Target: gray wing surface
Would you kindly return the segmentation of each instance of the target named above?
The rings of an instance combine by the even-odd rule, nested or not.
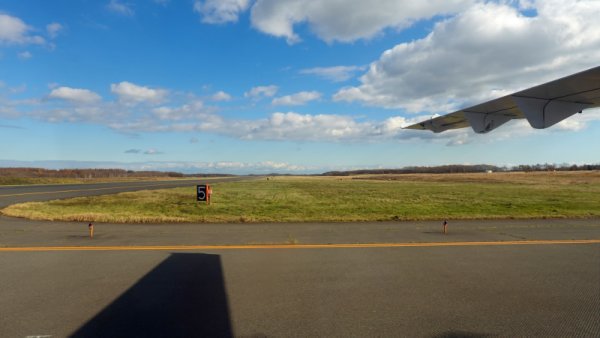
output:
[[[513,119],[527,119],[533,128],[540,129],[549,127],[576,113],[581,112],[586,109],[600,106],[600,66],[524,90],[480,104],[451,113],[405,127],[405,129],[430,130],[437,133],[452,129],[456,129],[471,126],[476,133],[486,133]]]

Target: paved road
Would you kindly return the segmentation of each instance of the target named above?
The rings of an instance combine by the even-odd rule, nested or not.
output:
[[[102,251],[0,252],[0,336],[15,337],[38,335],[89,337],[148,337],[241,336],[250,337],[317,336],[328,337],[369,336],[450,337],[521,336],[592,337],[600,335],[600,244],[559,244],[545,245],[372,248],[273,249],[174,251]]]
[[[600,328],[600,220],[546,220],[452,221],[447,235],[442,235],[440,222],[400,222],[305,224],[165,224],[143,225],[97,224],[95,239],[88,239],[86,224],[59,222],[35,222],[0,216],[0,337],[50,336],[101,337],[130,336],[151,337],[236,336],[249,337],[312,336],[392,336],[429,337],[566,336],[599,337]],[[371,247],[346,247],[347,243],[370,243]],[[48,198],[70,193],[52,192],[44,195]],[[323,244],[318,249],[304,244]],[[38,192],[20,196],[39,197]],[[203,245],[193,249],[182,245]]]
[[[233,181],[247,179],[247,177],[229,177],[225,178],[208,178],[204,180],[179,180],[157,181],[120,182],[108,183],[72,184],[42,185],[29,185],[7,186],[0,186],[0,208],[5,207],[11,204],[33,201],[43,201],[57,199],[61,199],[85,196],[91,196],[141,190],[149,190],[191,186],[198,184],[209,182],[216,182]]]
[[[95,233],[93,241],[88,238],[87,223],[61,222],[41,222],[0,216],[0,247],[57,246],[172,245],[213,245],[282,244],[373,243],[435,242],[481,241],[547,240],[576,239],[600,239],[600,219],[510,220],[484,221],[450,221],[448,235],[441,234],[441,223],[428,221],[416,222],[372,222],[350,223],[283,223],[261,224],[111,224],[95,223]]]

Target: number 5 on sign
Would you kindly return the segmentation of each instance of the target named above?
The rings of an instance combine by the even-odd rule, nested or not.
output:
[[[205,185],[197,185],[197,201],[207,201],[207,186]]]
[[[208,185],[197,185],[197,201],[203,201],[207,203],[205,204],[210,204],[210,199],[212,192],[212,188]]]

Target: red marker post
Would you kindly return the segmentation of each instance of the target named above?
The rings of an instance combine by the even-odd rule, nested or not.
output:
[[[212,188],[210,185],[207,185],[207,204],[209,205],[211,204]]]

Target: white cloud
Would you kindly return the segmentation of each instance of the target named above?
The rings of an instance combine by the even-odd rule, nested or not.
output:
[[[49,24],[46,26],[46,30],[49,37],[53,39],[57,37],[60,31],[62,31],[64,27],[59,23],[54,22],[54,23]]]
[[[356,72],[360,71],[365,70],[366,67],[356,66],[335,66],[331,67],[318,67],[299,70],[301,74],[317,75],[318,76],[334,82],[342,82],[348,80],[353,77]]]
[[[272,105],[285,105],[292,106],[303,105],[311,101],[319,99],[321,97],[321,93],[314,91],[304,91],[293,94],[272,99]]]
[[[248,8],[250,1],[248,0],[207,0],[203,1],[197,0],[194,3],[194,11],[200,13],[202,17],[202,23],[219,24],[231,22],[236,22],[240,13],[244,11]]]
[[[367,129],[371,129],[368,124],[361,124],[355,121],[352,117],[340,115],[316,115],[300,114],[292,112],[286,113],[274,113],[267,119],[255,121],[244,121],[245,127],[238,125],[235,132],[240,133],[238,137],[246,139],[289,140],[332,140],[351,139],[363,133]]]
[[[230,101],[232,98],[233,97],[229,94],[223,91],[219,91],[217,92],[211,96],[211,99],[214,101]]]
[[[328,42],[338,41],[343,42],[351,42],[360,39],[368,39],[383,33],[387,29],[399,30],[408,27],[417,21],[457,13],[477,1],[475,0],[442,0],[418,1],[379,0],[376,4],[360,0],[333,1],[329,0],[258,0],[254,1],[246,0],[195,0],[194,5],[194,11],[200,14],[204,23],[219,24],[238,21],[240,14],[251,8],[251,23],[253,27],[262,32],[271,35],[284,38],[291,44],[301,40],[300,36],[294,31],[295,26],[305,24],[320,38]]]
[[[257,0],[252,7],[251,14],[252,25],[260,31],[278,37],[286,38],[289,43],[298,42],[300,38],[293,29],[295,25],[306,23],[318,37],[328,42],[336,41],[349,42],[359,39],[367,39],[375,36],[387,28],[401,29],[409,26],[415,21],[441,15],[453,14],[463,9],[474,1],[468,0],[400,1],[396,0],[380,0],[375,3],[362,0],[347,0],[343,1],[321,0],[306,1],[302,0]]]
[[[0,13],[0,43],[17,44],[37,44],[41,45],[45,43],[45,41],[41,36],[29,34],[33,29],[22,21],[20,18],[14,17],[7,14]]]
[[[16,55],[21,59],[29,59],[33,56],[31,52],[27,51],[22,51],[24,52],[20,52]]]
[[[111,11],[118,14],[126,16],[132,16],[134,15],[134,11],[131,6],[130,4],[121,2],[118,0],[109,0],[111,1],[107,4],[107,8]]]
[[[126,81],[124,81],[117,84],[111,84],[110,88],[112,93],[116,94],[121,102],[134,104],[143,102],[156,104],[164,101],[168,95],[168,91],[161,89],[154,89],[144,86],[137,85]]]
[[[101,97],[96,93],[87,89],[74,88],[62,86],[57,88],[53,89],[48,96],[48,98],[55,99],[60,99],[69,101],[75,103],[95,103],[100,101]]]
[[[37,118],[41,120],[53,123],[66,122],[74,123],[83,121],[101,124],[105,123],[110,116],[106,110],[98,106],[91,106],[86,105],[82,106],[65,107],[47,110],[40,110],[32,111],[26,115]]]
[[[260,86],[254,87],[249,91],[245,93],[244,94],[245,97],[255,99],[259,99],[263,97],[272,97],[277,93],[278,89],[278,87],[274,85],[269,85],[267,86]]]
[[[277,112],[264,119],[254,120],[227,120],[221,119],[210,124],[199,124],[193,127],[199,131],[213,132],[241,139],[254,140],[304,141],[351,142],[373,142],[397,139],[449,139],[454,137],[454,133],[441,134],[425,133],[413,130],[405,130],[401,128],[416,122],[416,119],[409,119],[399,116],[389,118],[382,121],[360,121],[352,116],[329,114],[322,114],[314,115],[291,112]]]
[[[161,120],[179,121],[182,120],[197,119],[206,117],[207,112],[208,113],[209,109],[205,107],[202,101],[197,100],[177,107],[171,107],[163,106],[152,109],[155,116]]]
[[[522,15],[518,9],[504,3],[478,3],[461,13],[436,24],[432,32],[425,38],[397,45],[393,48],[384,52],[379,59],[371,64],[369,70],[361,78],[361,86],[343,88],[334,95],[334,101],[357,101],[370,105],[389,108],[399,108],[411,112],[449,112],[551,80],[595,66],[600,58],[600,27],[596,23],[600,13],[600,1],[567,1],[549,0],[533,2],[537,15],[532,17]]]

